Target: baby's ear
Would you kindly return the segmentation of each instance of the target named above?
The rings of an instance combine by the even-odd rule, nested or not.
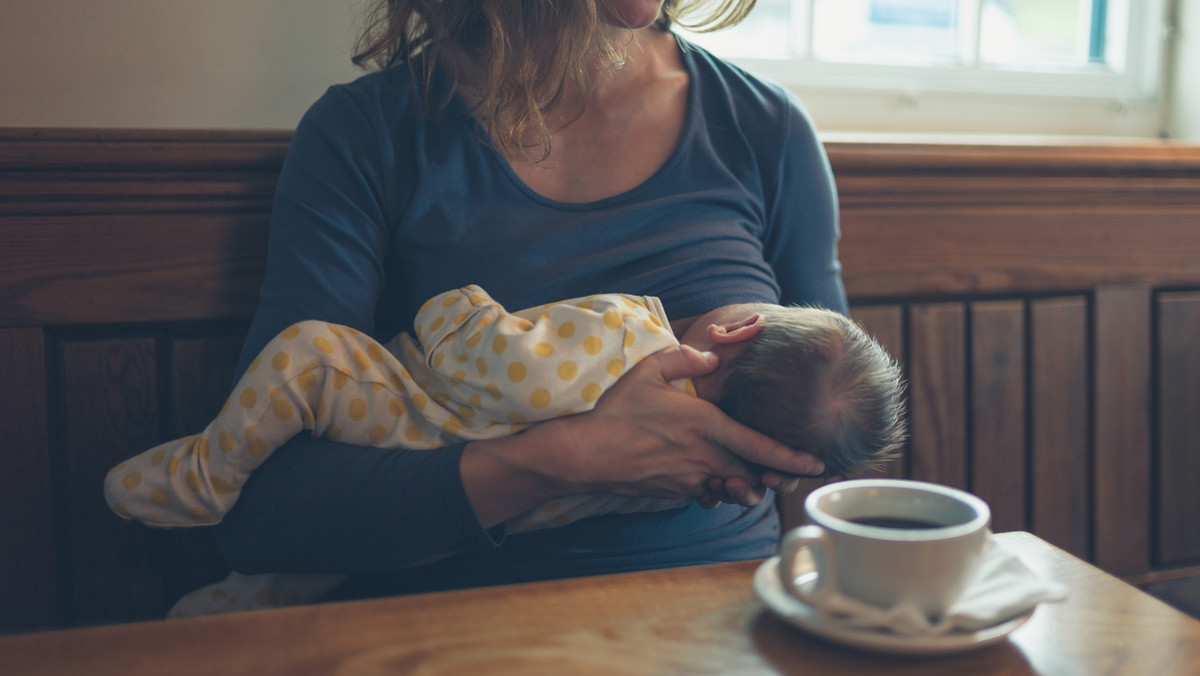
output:
[[[765,318],[760,314],[756,313],[738,322],[727,324],[711,324],[708,328],[709,337],[716,345],[727,345],[736,344],[752,340],[760,334],[765,324]]]

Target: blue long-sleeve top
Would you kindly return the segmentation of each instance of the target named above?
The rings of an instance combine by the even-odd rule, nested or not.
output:
[[[645,183],[623,194],[586,204],[560,203],[533,192],[486,142],[486,136],[457,94],[436,116],[426,112],[418,80],[404,64],[331,89],[309,110],[297,128],[280,177],[271,219],[268,264],[260,302],[242,352],[238,374],[277,331],[303,319],[317,319],[351,325],[383,341],[410,326],[422,302],[442,291],[475,282],[511,310],[604,291],[658,296],[671,318],[685,318],[734,301],[816,304],[845,311],[846,302],[837,260],[837,202],[831,171],[810,120],[792,95],[685,43],[682,57],[690,76],[686,127],[670,159]],[[469,505],[458,471],[462,445],[431,451],[380,450],[303,437],[294,440],[254,473],[218,531],[218,542],[231,565],[240,572],[336,572],[356,574],[359,595],[459,587],[763,557],[775,552],[779,519],[771,499],[751,509],[730,505],[588,519],[563,528],[505,537],[502,526],[484,530]],[[434,96],[442,96],[448,83],[437,78]],[[432,565],[416,565],[449,554]]]

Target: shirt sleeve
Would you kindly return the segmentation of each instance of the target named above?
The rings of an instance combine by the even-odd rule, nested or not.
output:
[[[838,199],[832,171],[825,150],[807,113],[791,93],[784,93],[789,105],[780,146],[783,150],[774,176],[764,176],[768,221],[764,239],[764,256],[774,270],[781,294],[780,302],[784,304],[816,305],[844,313],[848,311],[837,250],[839,235]]]
[[[369,572],[407,567],[446,553],[499,546],[498,531],[485,531],[469,506],[458,468],[462,444],[434,451],[375,450],[302,435],[294,438],[250,476],[237,503],[217,530],[218,543],[231,566],[243,573]],[[345,325],[373,335],[375,308],[384,280],[384,262],[390,241],[389,223],[405,199],[404,164],[384,155],[394,150],[375,136],[383,126],[351,93],[335,87],[313,106],[297,128],[281,173],[273,206],[266,277],[261,289],[260,303],[243,347],[237,373],[242,374],[253,357],[279,330],[307,318]]]

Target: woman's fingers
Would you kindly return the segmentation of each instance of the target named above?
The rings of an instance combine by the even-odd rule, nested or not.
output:
[[[701,506],[707,509],[715,507],[722,503],[737,504],[747,507],[758,505],[767,495],[763,488],[753,486],[740,477],[732,477],[727,479],[720,477],[710,477],[705,484],[706,493],[696,500]]]
[[[722,496],[722,501],[733,504],[737,504],[748,507],[758,505],[767,496],[764,486],[754,484],[739,476],[732,476],[722,480],[719,489],[716,493]]]
[[[591,412],[559,422],[571,430],[562,458],[575,469],[563,473],[581,482],[589,491],[664,497],[693,496],[704,507],[726,502],[750,506],[761,503],[767,487],[761,480],[762,468],[753,468],[750,462],[765,466],[784,492],[794,489],[795,480],[784,476],[823,471],[815,459],[795,451],[728,418],[712,404],[686,394],[668,384],[675,379],[705,375],[718,366],[717,356],[680,345],[646,357],[608,389]]]
[[[763,474],[762,480],[765,486],[782,495],[788,495],[796,491],[799,487],[801,478],[796,476],[782,474],[772,471],[768,471]]]
[[[718,366],[719,360],[714,353],[700,351],[687,345],[679,345],[675,347],[662,349],[644,358],[631,372],[636,371],[655,373],[664,383],[681,378],[692,378],[702,376],[712,372]]]
[[[711,416],[710,439],[714,443],[747,461],[776,470],[781,474],[800,475],[818,475],[824,472],[824,464],[814,456],[790,448],[758,432],[739,424],[723,415]],[[656,372],[666,381],[687,377],[696,377],[708,374],[718,366],[716,354],[698,351],[688,346],[681,345],[676,349],[662,350],[646,358],[638,367],[646,371]],[[787,481],[781,481],[781,487],[788,491]],[[799,481],[795,481],[789,490],[794,490]]]
[[[779,475],[815,476],[824,473],[824,463],[816,457],[789,447],[765,435],[725,417],[713,417],[709,433],[712,441],[750,463],[763,466]]]

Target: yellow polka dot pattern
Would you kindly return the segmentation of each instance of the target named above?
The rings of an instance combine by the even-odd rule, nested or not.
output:
[[[189,526],[219,522],[235,502],[249,474],[288,439],[303,430],[357,445],[435,449],[460,439],[480,439],[518,433],[534,422],[589,409],[625,370],[652,352],[675,344],[656,300],[614,295],[596,296],[509,313],[478,287],[467,287],[430,299],[416,319],[418,341],[404,333],[383,345],[350,328],[312,320],[285,328],[265,349],[235,388],[225,411],[201,434],[151,449],[112,471],[106,481],[106,497],[117,514],[158,526]],[[574,518],[578,510],[568,505],[536,520],[514,520],[512,533]]]
[[[667,327],[667,319],[657,299],[612,294],[562,301],[509,314],[479,287],[467,287],[459,292],[465,302],[453,305],[453,309],[439,313],[436,303],[418,316],[419,335],[427,353],[423,365],[433,370],[452,357],[460,363],[472,363],[474,368],[447,369],[451,378],[431,379],[431,387],[445,386],[453,401],[468,401],[475,418],[459,417],[467,426],[493,422],[500,423],[498,433],[519,433],[534,422],[590,409],[619,377],[649,354],[678,344]],[[511,533],[575,520],[585,513],[603,513],[612,509],[607,496],[573,496],[536,515],[524,515],[507,523]],[[472,428],[466,426],[459,434],[469,434]]]
[[[669,331],[664,331],[666,318],[657,300],[611,294],[564,301],[510,313],[475,286],[458,291],[462,301],[445,310],[439,310],[437,301],[417,316],[418,333],[426,351],[424,363],[430,370],[446,369],[442,360],[469,354],[474,368],[453,369],[451,379],[442,381],[454,398],[461,401],[477,394],[482,402],[474,407],[481,415],[472,430],[488,421],[503,421],[508,410],[520,411],[530,421],[544,420],[564,411],[586,411],[599,399],[595,386],[605,390],[640,359],[675,342]],[[649,325],[662,335],[644,339]]]

